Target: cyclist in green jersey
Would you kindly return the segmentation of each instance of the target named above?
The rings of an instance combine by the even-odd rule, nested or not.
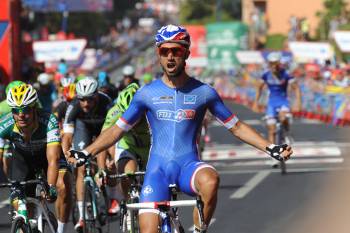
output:
[[[129,172],[130,173],[134,172],[138,169],[143,171],[147,162],[151,142],[150,141],[150,135],[147,121],[145,116],[135,125],[133,129],[126,133],[120,141],[116,144],[112,150],[109,149],[109,151],[112,156],[114,155],[114,160],[117,164],[119,173]],[[134,95],[139,88],[138,84],[134,83],[131,83],[119,94],[115,105],[108,111],[106,119],[102,128],[102,131],[107,129],[115,124],[117,121],[127,109]],[[130,184],[124,179],[121,184],[122,191],[125,199]],[[113,209],[114,205],[113,200],[109,212],[114,213]]]
[[[60,143],[60,136],[57,118],[53,114],[45,112],[37,106],[38,95],[36,91],[31,85],[23,84],[10,89],[7,96],[7,103],[11,108],[11,112],[7,114],[0,119],[0,137],[10,141],[13,149],[12,152],[11,165],[8,172],[9,179],[18,181],[35,179],[37,174],[45,174],[49,185],[49,192],[47,196],[48,201],[55,202],[56,210],[56,215],[58,219],[58,226],[57,233],[63,233],[68,220],[71,207],[71,176],[68,165],[64,157]],[[35,196],[35,186],[28,186],[25,191],[27,196]],[[12,200],[16,200],[15,196]],[[14,203],[15,208],[17,203]]]
[[[9,141],[4,139],[0,138],[0,164],[2,163],[1,167],[2,167],[5,174],[7,174],[8,168],[8,159],[11,155],[10,146]],[[0,117],[1,117],[10,112],[11,112],[11,109],[7,103],[6,99],[0,102]],[[24,82],[17,80],[10,82],[7,86],[5,90],[6,96],[7,96],[8,91],[12,88],[19,85],[26,84]]]

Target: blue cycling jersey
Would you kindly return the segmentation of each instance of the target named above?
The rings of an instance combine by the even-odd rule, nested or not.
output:
[[[266,83],[268,87],[270,92],[269,99],[269,103],[274,102],[282,101],[287,99],[287,92],[288,84],[293,80],[294,80],[292,76],[290,76],[286,70],[282,69],[279,72],[279,78],[274,75],[271,71],[267,71],[263,74],[262,78],[265,83]]]
[[[226,108],[221,99],[213,88],[191,77],[186,84],[180,88],[172,88],[163,83],[161,79],[155,81],[139,89],[135,95],[129,107],[116,124],[124,130],[129,130],[141,117],[145,112],[151,129],[152,141],[149,161],[147,165],[147,173],[145,178],[141,197],[141,201],[154,201],[169,200],[168,184],[178,184],[181,190],[193,196],[196,190],[193,183],[194,175],[200,168],[209,166],[204,163],[199,161],[196,141],[196,137],[207,109],[227,128],[230,129],[237,123],[238,119],[230,110]]]

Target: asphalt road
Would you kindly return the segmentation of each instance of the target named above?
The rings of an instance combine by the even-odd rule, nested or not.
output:
[[[350,192],[346,179],[350,176],[348,158],[350,128],[336,128],[318,122],[295,119],[292,128],[292,133],[295,141],[293,145],[295,155],[287,164],[288,174],[281,175],[279,169],[271,169],[271,160],[264,154],[232,137],[225,128],[215,123],[210,126],[211,141],[204,152],[203,157],[216,167],[220,174],[221,180],[217,208],[208,232],[233,233],[285,233],[315,232],[336,233],[349,232],[350,226]],[[256,114],[241,106],[226,103],[241,119],[251,125],[264,135],[265,131],[260,122],[261,114]],[[7,191],[0,190],[0,233],[8,232],[10,227],[6,204]],[[181,218],[187,232],[191,232],[192,221],[190,208],[183,208],[181,212]],[[115,219],[111,224],[109,232],[119,232],[118,223]],[[70,222],[67,232],[74,232]],[[182,195],[184,199],[189,198]]]

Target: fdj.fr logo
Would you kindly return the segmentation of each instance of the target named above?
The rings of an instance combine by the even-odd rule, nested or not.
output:
[[[179,122],[186,120],[194,119],[195,114],[195,110],[188,109],[182,110],[184,109],[180,109],[176,111],[162,110],[158,110],[157,113],[157,119],[162,120],[167,120]]]

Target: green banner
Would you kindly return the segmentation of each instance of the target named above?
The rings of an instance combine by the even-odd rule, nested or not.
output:
[[[229,22],[227,23],[215,23],[206,25],[207,31],[207,48],[208,64],[209,68],[217,70],[227,70],[238,64],[235,54],[239,50],[247,50],[248,46],[248,28],[245,24],[238,22]]]

